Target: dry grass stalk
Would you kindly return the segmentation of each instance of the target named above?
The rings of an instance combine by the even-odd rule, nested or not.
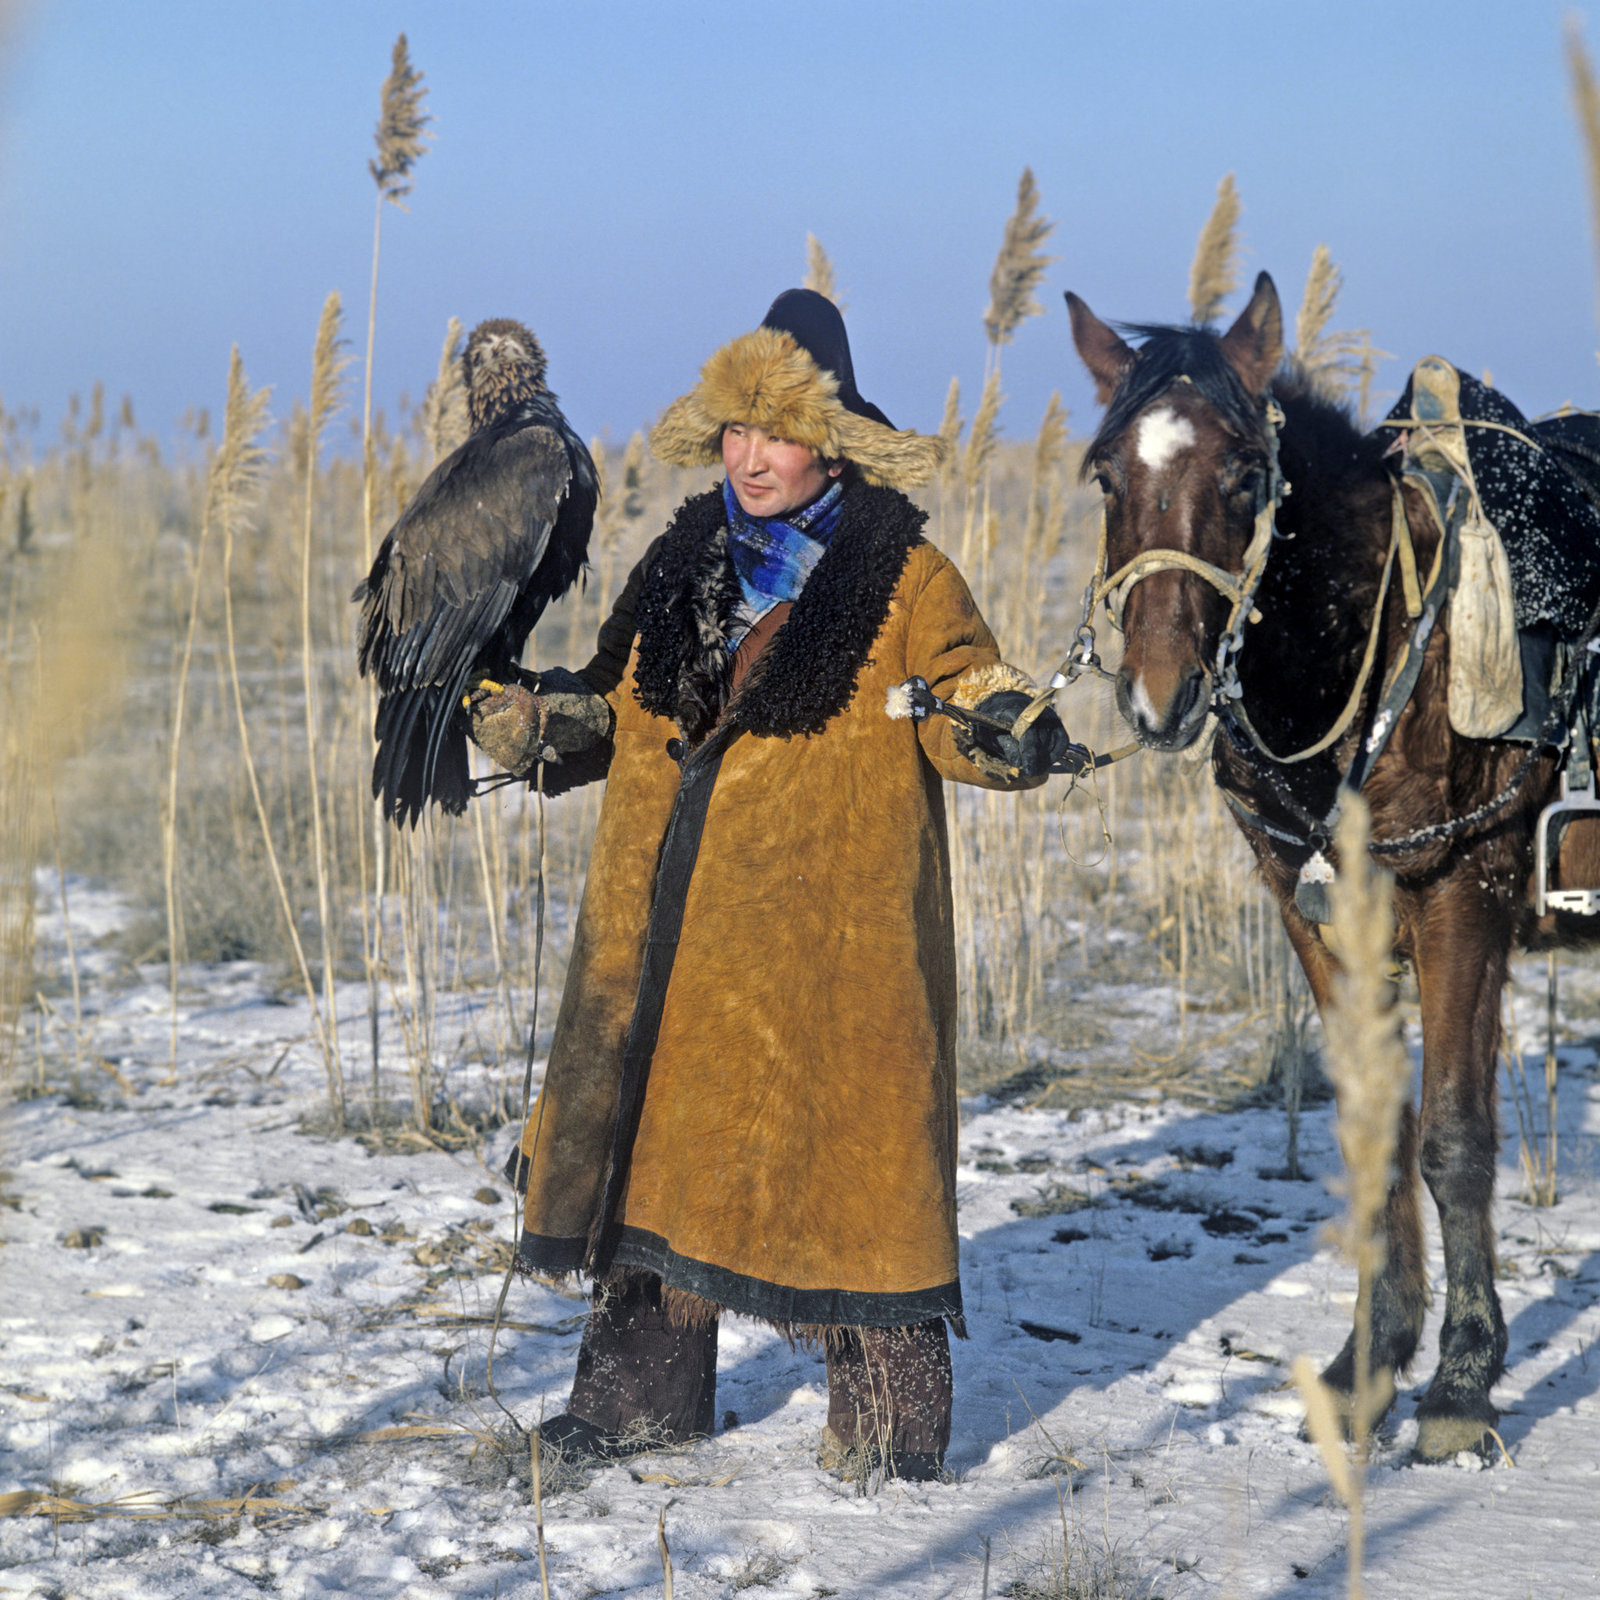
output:
[[[535,1509],[535,1525],[542,1600],[550,1600],[543,1513],[543,1487],[541,1462],[542,1420],[541,1425],[530,1433],[530,1447],[532,1486]]]
[[[1506,1042],[1507,1073],[1519,1130],[1519,1167],[1523,1175],[1523,1202],[1536,1207],[1553,1206],[1557,1200],[1558,1060],[1553,1049],[1553,1025],[1544,1063],[1545,1075],[1544,1140],[1540,1141],[1534,1091],[1527,1074],[1526,1057],[1516,1020],[1515,1008],[1509,990],[1503,1004],[1502,1034]],[[1548,958],[1552,966],[1556,957],[1552,951]]]
[[[831,301],[843,312],[846,308],[839,296],[833,263],[815,234],[807,233],[807,267],[802,286],[824,296]]]
[[[1583,41],[1581,22],[1576,13],[1570,13],[1565,24],[1565,47],[1575,111],[1579,122],[1588,177],[1592,227],[1595,231],[1597,250],[1600,250],[1600,89],[1597,85],[1591,61]]]
[[[468,431],[466,389],[460,361],[464,340],[464,331],[459,319],[451,316],[441,349],[437,374],[427,391],[422,406],[422,431],[431,453],[432,464],[436,464],[465,441]]]
[[[330,1107],[338,1128],[344,1125],[344,1099],[338,1057],[327,1032],[277,852],[251,746],[238,667],[231,580],[235,538],[259,489],[267,454],[255,443],[266,425],[269,390],[251,393],[235,346],[231,358],[223,438],[213,468],[212,481],[217,497],[217,518],[223,537],[223,598],[227,666],[245,770],[273,883],[309,1006],[313,1027],[323,1056],[329,1080]]]
[[[33,986],[35,818],[32,804],[34,759],[31,719],[20,713],[7,692],[4,732],[0,732],[0,1081],[9,1080],[16,1060],[22,1012]]]
[[[327,1016],[326,1044],[332,1058],[325,1062],[330,1082],[342,1085],[343,1071],[339,1050],[336,992],[336,940],[330,920],[329,867],[319,775],[319,747],[311,611],[313,520],[322,434],[342,402],[342,379],[349,362],[340,333],[343,313],[339,294],[330,292],[322,309],[314,346],[310,405],[306,421],[305,448],[305,483],[300,582],[301,660],[313,860],[316,882],[324,1000]]]
[[[663,1571],[664,1587],[664,1600],[673,1600],[674,1590],[674,1577],[670,1551],[664,1529],[664,1504],[658,1513],[657,1543]]]
[[[1297,1369],[1311,1427],[1350,1515],[1348,1594],[1355,1600],[1362,1594],[1364,1472],[1371,1425],[1387,1404],[1391,1392],[1380,1392],[1370,1369],[1372,1288],[1383,1263],[1383,1245],[1378,1229],[1392,1181],[1400,1115],[1411,1084],[1411,1063],[1402,1041],[1395,989],[1388,975],[1394,940],[1392,881],[1369,857],[1370,813],[1363,799],[1347,795],[1336,836],[1340,870],[1332,889],[1332,942],[1342,959],[1326,1021],[1329,1072],[1338,1094],[1338,1133],[1345,1166],[1346,1213],[1335,1235],[1359,1274],[1355,1323],[1355,1385],[1349,1408],[1356,1470],[1341,1472],[1333,1462],[1344,1450],[1337,1437],[1327,1442],[1327,1408],[1333,1399],[1309,1368]]]
[[[1238,286],[1237,272],[1239,249],[1237,230],[1240,204],[1231,171],[1219,183],[1214,207],[1200,235],[1191,268],[1188,296],[1193,320],[1198,325],[1210,324],[1218,318],[1224,301]]]
[[[997,356],[999,347],[1010,341],[1023,320],[1043,313],[1034,293],[1048,265],[1056,258],[1043,254],[1042,244],[1056,226],[1052,220],[1036,215],[1038,196],[1032,169],[1025,167],[1019,180],[1015,210],[1006,223],[1001,246],[990,279],[991,302],[983,320],[988,338]]]

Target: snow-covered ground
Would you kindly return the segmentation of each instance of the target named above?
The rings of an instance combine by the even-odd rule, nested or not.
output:
[[[71,1038],[57,1026],[45,1092],[10,1105],[0,1167],[0,1594],[123,1599],[196,1595],[537,1596],[540,1584],[527,1455],[502,1406],[526,1426],[565,1402],[585,1306],[573,1292],[513,1283],[488,1387],[484,1363],[514,1207],[496,1171],[512,1136],[505,1128],[481,1151],[369,1150],[313,1133],[325,1099],[304,1005],[284,1004],[249,965],[191,970],[183,992],[180,1066],[169,1082],[167,996],[159,972],[134,985],[94,943],[119,915],[109,897],[73,883],[70,903],[84,976],[83,1062],[73,1091]],[[1330,1108],[1308,1108],[1301,1149],[1314,1181],[1284,1181],[1281,1110],[1205,1113],[1150,1099],[1077,1114],[976,1101],[966,1106],[959,1196],[970,1339],[957,1345],[953,1481],[933,1487],[840,1483],[813,1464],[826,1406],[821,1358],[748,1321],[723,1324],[716,1437],[546,1486],[543,1521],[552,1596],[661,1593],[657,1522],[664,1523],[678,1595],[989,1595],[1331,1596],[1344,1593],[1347,1523],[1285,1383],[1294,1354],[1332,1355],[1351,1318],[1354,1277],[1321,1240],[1335,1158]],[[1368,1480],[1368,1594],[1379,1597],[1587,1597],[1600,1588],[1600,1187],[1596,1055],[1575,1045],[1563,1052],[1561,1203],[1545,1211],[1519,1203],[1511,1113],[1496,1216],[1511,1355],[1498,1396],[1509,1463],[1409,1466],[1412,1399],[1404,1394]],[[59,919],[41,898],[41,962],[65,958]],[[450,1086],[465,1100],[484,1069],[465,1067]],[[1430,1376],[1437,1310],[1413,1382]],[[1077,1587],[1060,1586],[1063,1533]],[[63,1499],[98,1508],[86,1519],[61,1514]]]

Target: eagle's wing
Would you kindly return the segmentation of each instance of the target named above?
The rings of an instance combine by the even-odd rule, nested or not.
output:
[[[360,668],[374,675],[383,693],[432,684],[460,690],[478,656],[492,643],[545,552],[573,471],[566,444],[558,432],[543,425],[487,429],[469,439],[434,469],[385,538],[370,575],[354,596],[363,603]]]

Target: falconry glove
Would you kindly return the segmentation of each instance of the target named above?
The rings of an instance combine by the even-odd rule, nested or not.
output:
[[[558,667],[539,672],[535,690],[515,683],[496,688],[480,687],[468,699],[471,738],[497,766],[518,777],[528,777],[540,761],[552,766],[597,754],[611,739],[614,718],[610,706],[579,675]]]
[[[982,722],[955,728],[956,748],[989,776],[1011,779],[1041,777],[1053,771],[1077,774],[1092,765],[1091,752],[1072,741],[1055,710],[1046,709],[1018,737]],[[1011,725],[1032,700],[1032,695],[1018,690],[1007,690],[987,695],[971,708],[976,714]]]

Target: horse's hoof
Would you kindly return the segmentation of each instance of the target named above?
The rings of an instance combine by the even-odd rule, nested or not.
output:
[[[1493,1452],[1493,1424],[1479,1419],[1461,1416],[1435,1416],[1419,1419],[1417,1440],[1413,1458],[1423,1463],[1448,1461],[1464,1450],[1487,1457]]]

